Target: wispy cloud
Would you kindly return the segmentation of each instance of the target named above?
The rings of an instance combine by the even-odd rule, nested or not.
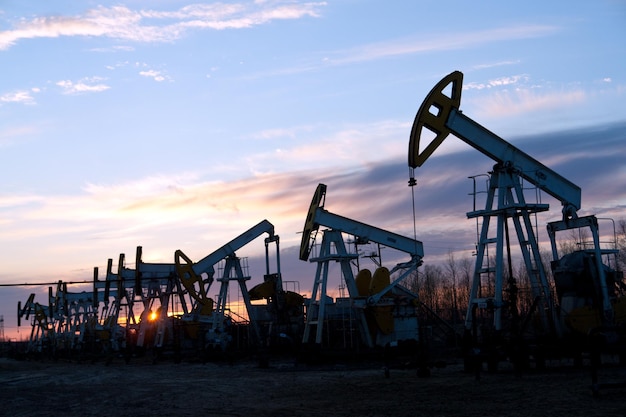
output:
[[[425,37],[401,39],[385,42],[369,44],[349,50],[339,51],[328,57],[327,62],[331,64],[340,64],[367,61],[388,57],[434,51],[451,50],[475,47],[480,45],[517,39],[523,39],[546,36],[555,32],[559,29],[553,26],[531,25],[522,25],[459,33],[440,34],[424,39]]]
[[[197,29],[209,29],[218,30],[247,28],[268,23],[275,20],[296,19],[307,17],[319,17],[321,8],[327,4],[323,2],[312,2],[300,3],[288,1],[252,2],[227,4],[219,3],[207,5],[197,4],[186,6],[175,11],[141,10],[133,10],[125,6],[97,7],[77,16],[41,16],[29,20],[21,19],[11,30],[0,31],[0,50],[7,50],[23,39],[68,37],[75,36],[106,37],[119,40],[135,42],[170,42],[179,38],[188,30]]]
[[[56,85],[62,88],[64,94],[70,94],[70,95],[86,93],[96,93],[105,91],[111,88],[102,82],[106,79],[99,77],[90,77],[88,78],[84,78],[75,82],[70,80],[62,80],[57,82]]]
[[[181,248],[196,261],[263,219],[267,219],[275,225],[284,249],[298,244],[308,205],[319,181],[329,185],[325,208],[334,213],[408,236],[413,234],[413,207],[415,211],[418,240],[424,241],[430,259],[451,249],[463,251],[472,250],[474,225],[464,214],[472,208],[470,175],[485,173],[492,168],[493,162],[473,149],[452,153],[437,153],[416,173],[417,187],[407,188],[408,171],[404,155],[409,141],[404,137],[392,146],[401,148],[401,157],[389,152],[386,157],[360,165],[358,157],[342,166],[254,175],[231,181],[217,182],[207,178],[206,173],[189,171],[175,176],[150,176],[130,182],[107,184],[87,184],[79,195],[59,195],[5,194],[0,197],[0,208],[9,221],[0,224],[7,247],[19,247],[30,241],[34,251],[49,251],[49,247],[65,247],[67,253],[57,255],[58,267],[67,269],[67,264],[87,263],[85,267],[99,264],[120,252],[132,250],[137,245],[147,245],[151,254],[160,253],[170,261],[174,249]],[[595,211],[624,217],[623,209],[616,208],[626,197],[616,174],[623,176],[623,123],[601,131],[557,132],[549,136],[523,138],[520,147],[583,188],[584,213]],[[550,200],[551,210],[545,219],[553,220],[560,217],[560,205]],[[571,140],[579,145],[569,157],[561,157]],[[18,265],[5,265],[8,270],[20,270]]]
[[[267,139],[284,139],[296,137],[311,137],[310,141],[282,141],[285,146],[252,155],[246,159],[246,164],[253,173],[260,174],[267,174],[275,171],[277,166],[281,169],[306,170],[315,167],[323,167],[327,169],[339,166],[364,166],[375,160],[400,157],[406,151],[400,143],[405,143],[410,126],[408,122],[400,122],[391,120],[355,125],[347,125],[330,132],[319,126],[310,126],[296,127],[289,129],[271,129],[260,132],[256,137]]]
[[[436,33],[426,37],[421,33],[415,36],[394,39],[362,45],[351,48],[325,52],[318,54],[317,58],[293,67],[285,68],[272,72],[254,75],[258,77],[294,74],[317,70],[328,67],[339,66],[409,55],[451,50],[474,48],[482,45],[513,40],[548,36],[559,31],[560,27],[543,25],[519,25],[468,32]],[[511,62],[507,62],[493,65],[507,65]]]
[[[548,109],[553,108],[560,108],[568,105],[580,103],[586,99],[587,95],[583,89],[576,89],[569,91],[549,91],[524,88],[525,89],[514,89],[496,92],[488,97],[473,99],[473,104],[476,108],[477,116],[502,117]]]
[[[314,129],[312,126],[297,126],[299,127],[288,128],[282,127],[280,128],[266,129],[253,134],[252,137],[256,139],[267,140],[278,138],[278,139],[287,138],[296,138],[300,132],[307,133]]]
[[[31,104],[35,104],[35,99],[32,93],[37,93],[41,91],[36,88],[29,90],[19,90],[7,93],[0,96],[0,103],[16,103]]]
[[[152,78],[154,81],[161,82],[172,79],[168,75],[161,71],[153,70],[145,70],[139,72],[139,75],[144,76],[142,77]]]
[[[504,66],[515,65],[519,64],[522,61],[518,60],[513,60],[515,61],[504,61],[492,63],[487,63],[473,66],[473,69],[478,70],[480,70],[492,68]]]
[[[114,46],[102,48],[92,48],[91,51],[98,52],[119,52],[117,51],[126,52],[131,52],[135,50],[135,48],[131,46],[125,45],[114,45]]]
[[[119,69],[117,68],[122,68],[126,67],[132,64],[128,61],[121,61],[114,64],[105,66],[107,67],[105,68],[112,71]],[[136,63],[135,64],[136,66],[140,66],[142,64]]]
[[[15,195],[4,195],[0,196],[0,208],[14,208],[23,206],[43,201],[42,196],[23,194],[17,194]]]
[[[529,76],[525,74],[519,75],[512,75],[510,76],[497,78],[480,83],[481,82],[471,82],[464,85],[462,89],[470,90],[474,89],[479,90],[488,89],[494,87],[500,87],[512,85],[516,85],[522,81],[529,81]]]
[[[100,262],[116,254],[110,248],[119,252],[128,250],[128,246],[152,243],[152,249],[171,256],[178,246],[195,249],[194,258],[209,250],[213,250],[263,219],[269,219],[286,234],[282,240],[286,244],[295,245],[299,237],[296,233],[302,226],[303,218],[315,181],[293,174],[262,176],[224,183],[195,179],[191,174],[177,179],[162,177],[149,177],[130,183],[103,185],[87,185],[83,194],[58,196],[8,196],[0,199],[0,207],[6,213],[11,213],[12,222],[0,225],[5,242],[13,242],[17,247],[28,241],[38,242],[35,246],[51,240],[60,245],[74,247],[76,252],[72,256],[83,257],[82,262]],[[93,241],[90,248],[79,246],[86,241]],[[94,253],[100,252],[99,259],[94,259]],[[171,238],[162,240],[167,234]]]

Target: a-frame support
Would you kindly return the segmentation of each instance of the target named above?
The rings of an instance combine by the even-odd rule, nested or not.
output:
[[[221,283],[217,303],[215,309],[212,314],[212,329],[223,329],[224,323],[221,322],[226,315],[228,300],[229,283],[234,280],[238,282],[250,323],[254,333],[253,335],[257,344],[261,342],[261,337],[256,318],[252,317],[253,311],[250,298],[246,284],[246,282],[252,278],[245,276],[241,265],[240,258],[231,255],[226,257],[222,277],[216,280]]]
[[[346,248],[341,232],[333,229],[323,230],[323,236],[318,257],[309,260],[317,263],[316,275],[312,292],[308,305],[303,339],[303,343],[309,343],[313,329],[315,329],[315,341],[318,345],[322,343],[325,315],[325,311],[329,263],[332,261],[340,263],[343,277],[353,304],[359,295],[351,265],[351,261],[357,258],[359,254],[349,253]],[[367,347],[374,347],[364,313],[365,299],[363,305],[356,309],[359,328],[362,340]],[[318,306],[316,315],[312,314],[315,305]]]

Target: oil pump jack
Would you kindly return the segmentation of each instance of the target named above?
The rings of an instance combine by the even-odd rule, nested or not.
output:
[[[268,220],[263,220],[248,230],[194,264],[180,249],[175,252],[175,262],[179,278],[187,291],[194,301],[192,308],[182,319],[191,321],[204,320],[209,325],[205,340],[208,344],[224,348],[229,344],[231,337],[228,330],[231,322],[227,304],[228,300],[229,283],[234,280],[239,284],[251,329],[252,346],[262,346],[273,331],[288,332],[282,325],[289,327],[302,318],[302,298],[298,295],[284,290],[280,270],[279,236],[275,234],[273,225]],[[267,234],[265,241],[266,272],[263,283],[256,286],[249,291],[245,283],[251,278],[246,275],[245,266],[240,258],[236,256],[236,252],[263,234]],[[209,289],[214,279],[221,283],[216,306],[209,296]],[[271,274],[269,246],[272,242],[275,246],[276,272]],[[268,302],[266,308],[252,305],[251,300],[266,298]],[[221,276],[216,277],[216,265],[223,264]]]
[[[576,185],[488,130],[459,111],[463,73],[455,71],[442,79],[430,92],[420,107],[411,130],[408,158],[410,173],[409,186],[415,186],[414,169],[421,166],[450,133],[454,135],[496,162],[489,177],[485,209],[467,213],[467,218],[482,218],[482,226],[477,244],[475,267],[465,322],[466,334],[471,334],[473,344],[483,343],[498,344],[506,329],[515,337],[532,330],[532,343],[556,346],[563,352],[565,340],[575,339],[579,342],[575,349],[580,349],[587,334],[601,327],[613,327],[626,322],[623,274],[615,269],[616,261],[610,262],[610,256],[616,256],[617,249],[601,248],[597,218],[593,215],[581,217],[576,213],[581,207],[581,189]],[[530,217],[549,208],[548,204],[528,202],[524,192],[523,180],[560,201],[562,205],[562,220],[548,223],[547,227],[551,243],[553,259],[551,265],[555,283],[550,283],[542,262],[536,234]],[[509,286],[505,289],[505,255],[510,254],[509,235],[509,220],[513,224],[532,291],[533,304],[525,319],[520,320],[514,296],[504,300],[504,293],[516,294],[509,256]],[[575,231],[588,230],[593,238],[591,244],[571,254],[560,257],[557,250],[556,233],[563,230]],[[489,313],[491,323],[479,323],[479,310]],[[489,260],[487,247],[495,245],[495,264]],[[485,284],[489,278],[494,278],[493,292],[489,294]],[[489,223],[493,218],[496,222],[495,237]],[[419,145],[425,131],[425,139],[431,141],[424,146]]]
[[[176,265],[172,263],[149,263],[142,261],[143,248],[139,245],[136,249],[135,268],[128,268],[125,264],[125,254],[120,254],[116,272],[113,272],[112,259],[108,260],[106,277],[104,281],[98,280],[98,269],[94,267],[94,293],[101,294],[104,301],[99,322],[109,338],[120,331],[116,329],[120,316],[126,319],[125,328],[124,344],[127,349],[138,349],[155,348],[159,351],[167,344],[177,343],[173,319],[169,313],[180,308],[186,312],[189,301],[176,275]]]
[[[416,312],[417,296],[399,285],[406,278],[415,273],[423,258],[423,245],[419,241],[335,214],[324,209],[326,190],[326,184],[318,184],[311,202],[302,234],[300,253],[300,260],[317,263],[316,275],[311,297],[307,304],[305,327],[302,342],[306,344],[313,343],[318,346],[332,346],[333,342],[331,321],[337,318],[337,313],[346,313],[350,320],[340,319],[340,327],[344,329],[355,323],[362,345],[371,348],[377,346],[396,345],[404,340],[418,341],[419,331]],[[390,270],[385,267],[379,267],[373,274],[367,269],[361,269],[355,277],[352,267],[352,261],[358,258],[358,251],[350,252],[344,241],[343,234],[351,236],[357,244],[376,243],[396,250],[409,256],[409,260],[397,264]],[[341,303],[331,304],[326,296],[330,261],[340,263],[342,276],[350,297]],[[317,256],[310,257],[320,227],[325,227]],[[395,279],[391,281],[392,274]]]

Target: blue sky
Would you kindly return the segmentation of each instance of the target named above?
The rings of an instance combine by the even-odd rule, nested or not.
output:
[[[417,1],[412,2],[352,0],[313,2],[287,1],[194,2],[164,1],[3,2],[0,6],[0,137],[0,229],[2,243],[0,283],[91,279],[93,266],[103,267],[123,251],[132,262],[136,246],[142,245],[145,262],[173,262],[173,251],[181,249],[196,261],[265,218],[274,224],[281,239],[283,269],[307,291],[313,285],[310,265],[297,260],[296,249],[311,197],[319,181],[328,184],[327,207],[330,211],[412,237],[413,219],[407,162],[409,134],[415,113],[428,92],[445,75],[457,69],[464,73],[463,112],[583,188],[583,214],[597,214],[618,219],[626,217],[626,1],[515,2]],[[452,136],[417,173],[416,204],[417,238],[425,243],[426,263],[451,250],[467,255],[475,241],[473,223],[464,216],[471,208],[469,175],[486,173],[493,163]],[[8,333],[14,325],[16,301],[41,288],[0,288],[0,309]],[[265,247],[260,241],[241,251],[241,256],[258,256]],[[545,221],[560,217],[560,205],[555,201]]]

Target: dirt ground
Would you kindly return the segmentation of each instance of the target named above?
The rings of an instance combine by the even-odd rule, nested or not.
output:
[[[155,364],[147,360],[84,363],[64,361],[20,361],[0,358],[0,416],[104,416],[127,415],[135,417],[150,416],[351,416],[570,416],[626,416],[626,387],[602,387],[600,397],[592,395],[590,369],[556,365],[545,371],[531,370],[520,377],[505,369],[495,373],[482,372],[480,378],[464,372],[461,362],[450,362],[443,368],[432,368],[430,377],[418,377],[415,369],[391,368],[387,378],[381,364],[342,364],[309,366],[287,361],[270,361],[269,367],[260,367],[253,361],[241,361],[234,363],[186,363],[160,362]],[[600,383],[626,382],[624,368],[602,368],[600,375]]]

